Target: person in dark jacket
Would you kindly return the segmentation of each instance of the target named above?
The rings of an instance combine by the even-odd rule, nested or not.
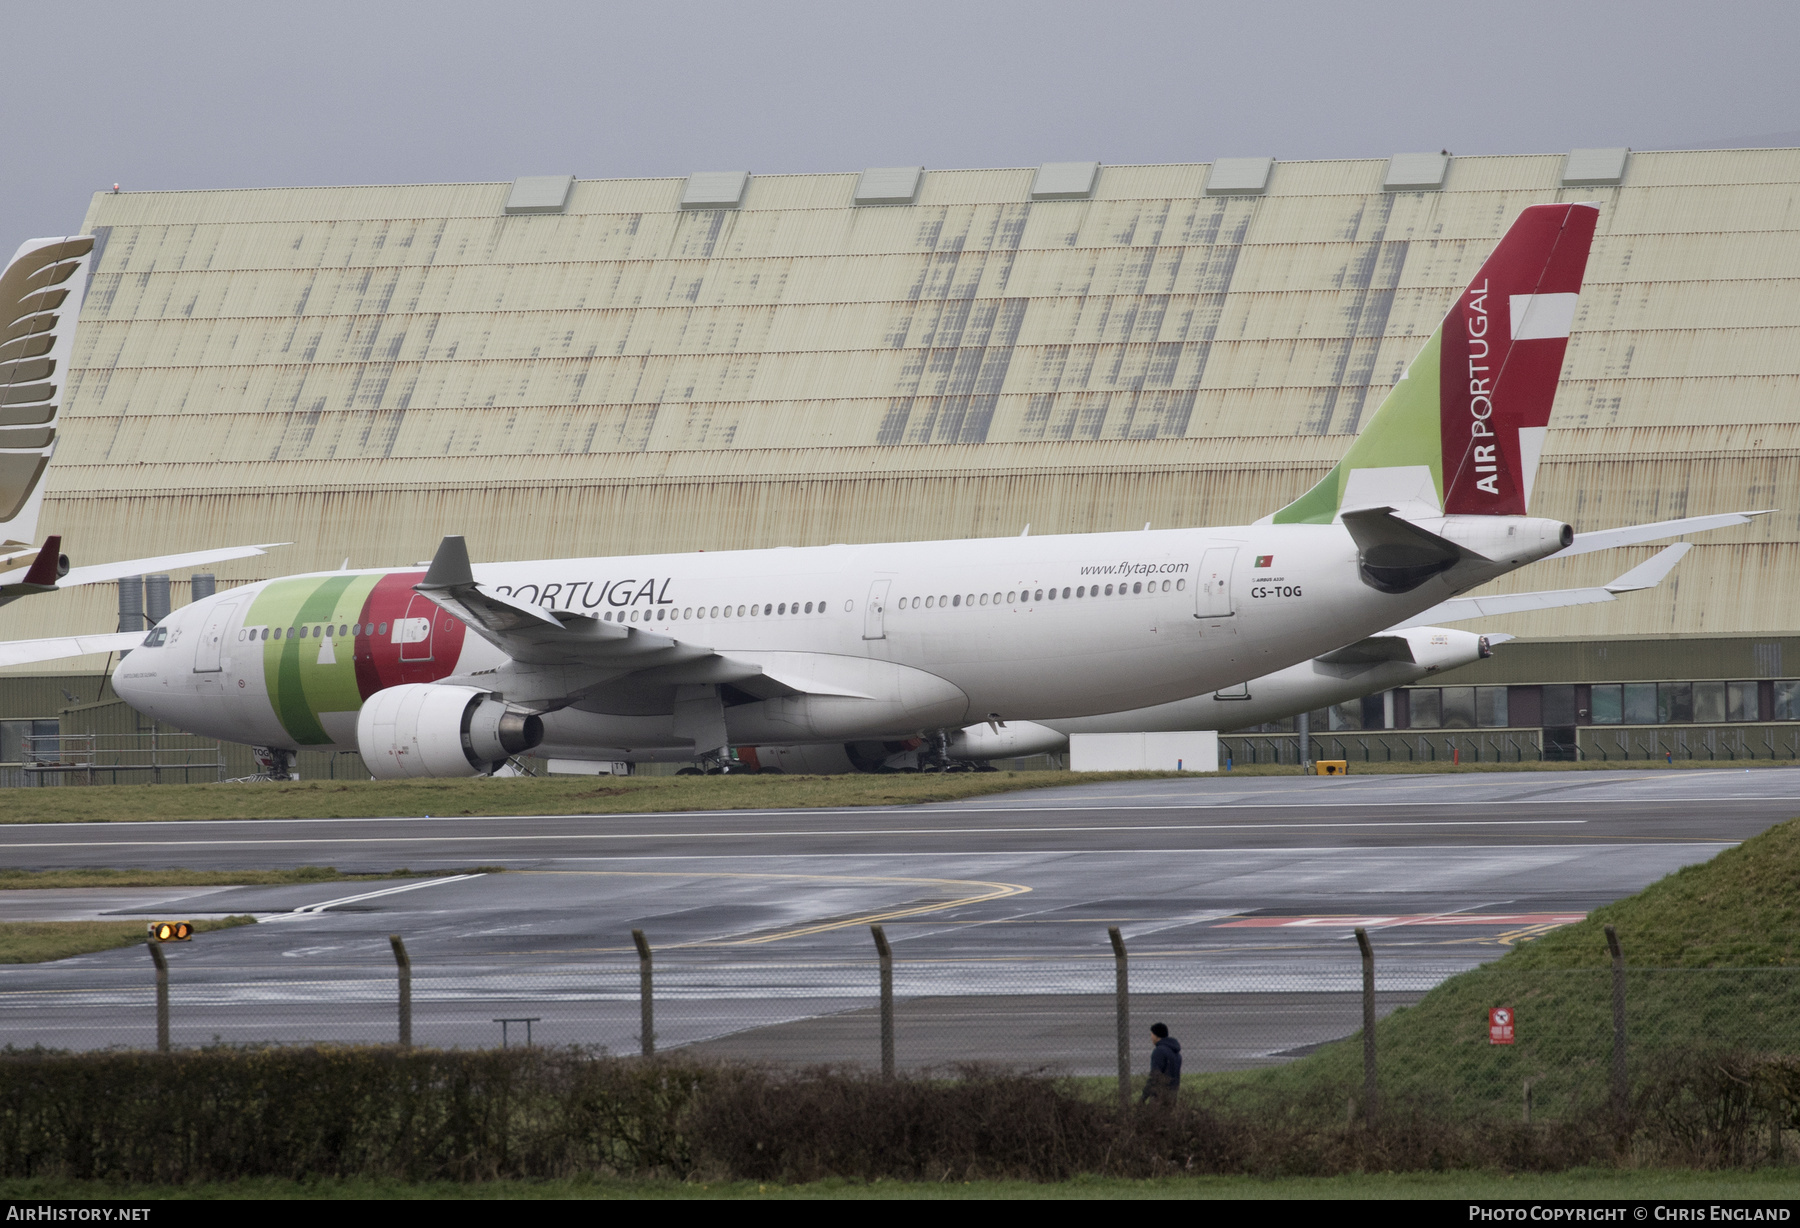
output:
[[[1170,1036],[1168,1026],[1158,1021],[1150,1027],[1155,1043],[1151,1057],[1151,1070],[1142,1093],[1141,1102],[1147,1102],[1154,1098],[1172,1103],[1178,1093],[1182,1064],[1181,1047],[1179,1041]]]

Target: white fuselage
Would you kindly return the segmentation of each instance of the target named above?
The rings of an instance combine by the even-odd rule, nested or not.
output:
[[[1453,595],[1561,548],[1563,525],[1525,518],[1451,517],[1432,528],[1453,540],[1486,543],[1483,553],[1403,594],[1382,593],[1361,578],[1357,545],[1342,525],[1279,525],[499,563],[474,567],[480,585],[517,600],[621,623],[763,666],[773,677],[802,680],[800,696],[735,702],[725,712],[733,743],[791,744],[832,738],[898,736],[986,719],[1033,720],[1081,717],[1184,700],[1276,671],[1388,627]],[[355,747],[356,695],[306,683],[307,671],[370,654],[362,693],[397,683],[376,660],[401,633],[412,574],[362,572],[291,577],[230,590],[171,614],[166,644],[134,651],[118,671],[116,689],[135,708],[201,734],[265,745]],[[508,701],[546,710],[543,755],[674,759],[682,754],[666,687],[644,677],[598,678],[575,667],[523,667],[476,635],[459,635],[453,661],[439,652],[428,681],[482,686]],[[361,623],[364,605],[324,608],[311,594],[340,579],[354,595],[385,575],[387,589],[406,588],[377,645],[340,628]],[[258,627],[312,625],[282,675]],[[294,709],[301,686],[321,734],[299,737]]]

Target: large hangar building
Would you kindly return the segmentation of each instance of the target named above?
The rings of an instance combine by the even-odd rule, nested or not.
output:
[[[296,545],[218,570],[220,585],[302,570],[414,563],[447,532],[465,533],[477,559],[767,546],[1241,523],[1280,507],[1332,466],[1519,208],[1538,202],[1596,200],[1603,211],[1532,509],[1588,529],[1718,511],[1779,508],[1750,526],[1706,534],[1663,587],[1612,603],[1492,619],[1519,640],[1396,712],[1413,729],[1484,723],[1586,740],[1636,723],[1696,754],[1800,754],[1800,632],[1800,149],[1469,157],[1423,154],[1364,160],[922,170],[605,180],[543,175],[508,183],[97,194],[81,227],[99,238],[41,524],[84,562],[266,540]],[[119,733],[138,727],[100,687],[103,659],[0,676],[7,760],[27,719]],[[114,628],[117,591],[99,587],[15,603],[0,613],[0,639]],[[1604,583],[1656,546],[1537,565],[1502,582],[1502,590]],[[1320,718],[1348,730],[1375,719],[1352,706]]]

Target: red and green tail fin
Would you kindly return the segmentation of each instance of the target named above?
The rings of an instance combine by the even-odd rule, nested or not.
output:
[[[1276,523],[1330,523],[1347,509],[1385,505],[1413,518],[1446,514],[1525,515],[1599,211],[1590,203],[1529,206],[1519,216],[1337,466],[1313,489],[1268,519]]]

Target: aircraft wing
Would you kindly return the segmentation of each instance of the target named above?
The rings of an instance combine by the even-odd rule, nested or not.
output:
[[[0,605],[28,595],[163,571],[261,555],[273,548],[292,543],[273,543],[219,548],[75,567],[58,577],[43,567],[45,552],[54,563],[56,551],[47,541],[45,550],[31,566],[0,573]]]
[[[1629,570],[1603,586],[1449,599],[1419,614],[1403,625],[1408,627],[1428,624],[1456,622],[1481,617],[1614,601],[1619,594],[1656,587],[1693,546],[1683,541],[1667,547],[1644,563]]]
[[[871,698],[860,692],[807,679],[782,667],[768,668],[756,661],[729,657],[707,646],[565,610],[553,610],[492,591],[474,579],[463,536],[445,536],[422,582],[414,589],[463,622],[474,633],[523,666],[573,670],[564,697],[629,680],[632,685],[660,686],[731,684],[759,698],[801,694],[824,694]]]
[[[1663,521],[1576,534],[1572,544],[1550,558],[1564,558],[1599,550],[1644,543],[1664,538],[1749,523],[1753,518],[1771,513],[1772,509],[1725,513]]]
[[[93,654],[129,651],[141,645],[148,632],[137,631],[16,641],[0,644],[0,666],[22,665]]]

